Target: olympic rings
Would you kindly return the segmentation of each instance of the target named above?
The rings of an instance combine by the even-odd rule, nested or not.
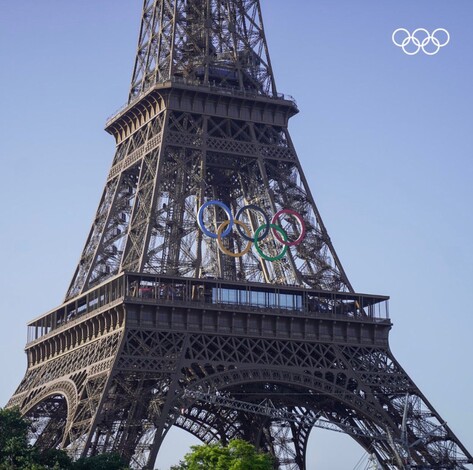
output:
[[[216,200],[212,200],[203,204],[198,211],[198,225],[204,234],[216,240],[219,248],[226,255],[237,258],[241,257],[249,252],[253,242],[256,250],[262,259],[269,261],[274,261],[282,259],[286,254],[288,247],[299,245],[305,237],[306,233],[306,229],[304,221],[301,215],[292,209],[281,209],[270,219],[266,212],[259,206],[252,204],[246,205],[239,209],[234,218],[229,207],[221,201]],[[221,208],[226,214],[228,219],[220,223],[217,229],[217,233],[211,232],[205,227],[204,218],[204,213],[205,209],[212,205]],[[236,226],[237,232],[248,242],[244,249],[237,253],[232,252],[223,245],[223,238],[231,233],[233,226]],[[280,225],[280,219],[284,214],[295,218],[299,229],[299,234],[296,240],[290,241],[288,234]],[[245,211],[251,211],[258,212],[265,222],[257,228],[253,236],[251,234],[251,228],[239,219]],[[284,246],[278,255],[271,257],[263,252],[260,244],[271,232],[274,237],[274,240]]]
[[[450,34],[445,28],[436,28],[431,35],[425,28],[418,28],[411,34],[406,28],[397,28],[392,35],[392,40],[395,45],[402,48],[405,54],[410,55],[416,55],[421,50],[427,55],[434,55],[439,52],[440,49],[448,44],[450,40]],[[436,32],[443,32],[446,37],[445,41],[442,44],[436,36]],[[396,41],[396,37],[400,31],[407,36],[400,42]],[[433,51],[429,51],[424,47],[431,43],[437,48]],[[406,47],[411,42],[417,48],[412,51],[407,50]],[[426,36],[422,39],[417,38],[416,34],[420,32]]]

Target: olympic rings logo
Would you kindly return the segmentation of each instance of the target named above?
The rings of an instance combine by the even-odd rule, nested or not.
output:
[[[439,52],[440,49],[448,44],[450,40],[450,34],[445,28],[436,28],[431,35],[425,28],[418,28],[411,33],[407,30],[403,28],[397,28],[392,35],[392,40],[395,45],[402,48],[405,54],[410,55],[416,55],[421,50],[427,55],[434,55]],[[445,35],[445,40],[442,42],[435,36],[439,31]],[[430,43],[432,43],[435,49],[429,50],[425,47]],[[415,46],[411,50],[406,47],[411,43]],[[396,39],[403,36],[403,38],[400,42]],[[421,33],[419,38],[415,36],[419,33]]]
[[[284,209],[280,210],[270,219],[266,212],[259,206],[252,204],[246,205],[239,209],[234,217],[231,212],[230,208],[222,202],[217,200],[212,200],[203,204],[198,211],[198,226],[205,235],[216,240],[219,248],[224,254],[236,258],[242,257],[249,252],[253,244],[260,257],[268,261],[276,261],[282,259],[286,254],[288,247],[299,245],[305,237],[306,229],[304,221],[301,215],[292,209]],[[218,226],[216,233],[210,231],[205,227],[204,218],[204,211],[210,206],[216,206],[220,208],[225,212],[227,219]],[[242,251],[236,253],[232,252],[224,246],[223,239],[229,235],[232,231],[235,226],[240,236],[248,242]],[[264,224],[260,225],[255,231],[252,236],[251,229],[240,219],[245,211],[251,211],[256,212],[264,219]],[[290,240],[287,232],[279,224],[283,215],[292,217],[296,219],[298,227],[298,235],[296,239]],[[282,246],[281,250],[276,256],[270,256],[263,252],[261,245],[262,241],[267,238],[271,233],[274,240]]]

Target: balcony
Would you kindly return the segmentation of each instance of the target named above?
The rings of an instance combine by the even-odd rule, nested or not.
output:
[[[390,297],[355,293],[322,291],[297,287],[234,282],[215,279],[178,278],[170,276],[159,276],[144,274],[123,273],[107,281],[86,293],[37,318],[28,324],[28,343],[34,342],[48,334],[68,327],[102,310],[123,302],[156,305],[181,306],[186,308],[272,314],[293,316],[298,315],[321,318],[344,319],[372,323],[389,321],[388,301]]]

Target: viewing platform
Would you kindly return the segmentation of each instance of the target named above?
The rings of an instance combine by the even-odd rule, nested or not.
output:
[[[31,321],[28,325],[27,349],[33,343],[47,335],[90,316],[90,314],[122,303],[148,305],[156,305],[213,310],[270,314],[288,316],[301,315],[313,318],[336,319],[349,319],[356,322],[390,324],[388,297],[384,296],[356,293],[323,291],[298,287],[226,281],[216,279],[178,278],[170,276],[156,276],[149,274],[122,273],[59,307]]]

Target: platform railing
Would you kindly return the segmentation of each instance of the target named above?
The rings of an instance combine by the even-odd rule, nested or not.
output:
[[[138,94],[134,96],[106,119],[106,128],[121,114],[155,89],[166,88],[174,84],[178,84],[196,87],[213,92],[226,94],[230,93],[234,96],[239,96],[252,99],[259,98],[264,98],[276,100],[283,100],[290,101],[297,109],[297,104],[295,99],[293,96],[280,93],[273,95],[258,93],[251,89],[245,90],[235,87],[228,86],[217,83],[202,84],[199,80],[193,80],[182,77],[172,77],[165,81],[155,84]]]
[[[389,297],[357,293],[324,291],[291,286],[268,285],[259,283],[242,283],[212,279],[180,278],[169,276],[157,276],[149,274],[122,273],[82,295],[39,317],[28,324],[28,342],[35,341],[51,332],[61,328],[117,301],[138,303],[183,306],[199,308],[271,313],[315,316],[329,318],[350,319],[368,322],[377,322],[389,319],[388,301]]]

